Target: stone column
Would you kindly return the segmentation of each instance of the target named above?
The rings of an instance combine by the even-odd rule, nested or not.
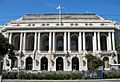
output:
[[[70,52],[70,32],[68,32],[68,52]]]
[[[20,36],[20,52],[22,50],[23,42],[23,33],[21,33]]]
[[[53,54],[55,51],[55,32],[53,32]]]
[[[85,32],[83,32],[83,51],[86,50],[85,45]]]
[[[40,51],[40,31],[38,34],[38,51]]]
[[[51,41],[52,43],[51,37],[52,33],[50,31],[49,33],[49,52],[51,52]]]
[[[23,42],[23,51],[25,51],[26,43],[26,33],[24,33]]]
[[[111,33],[109,31],[107,39],[107,50],[111,50]]]
[[[37,46],[37,32],[35,32],[34,39],[34,52],[36,50]]]
[[[82,49],[82,44],[81,41],[82,43],[81,38],[81,32],[79,32],[78,41],[78,51],[80,52]]]
[[[115,51],[115,41],[114,32],[112,32],[112,47],[113,49],[111,50]]]
[[[93,43],[93,51],[96,51],[97,49],[96,38],[96,32],[94,32]]]
[[[64,52],[66,52],[66,32],[64,32]]]
[[[10,33],[9,38],[9,43],[12,44],[12,33]]]
[[[98,51],[102,50],[101,49],[100,46],[100,33],[99,31],[97,36],[98,38]]]

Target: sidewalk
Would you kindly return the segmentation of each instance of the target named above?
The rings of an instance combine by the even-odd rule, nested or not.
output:
[[[10,80],[3,80],[3,82],[120,82],[120,79],[102,79],[88,80],[20,80],[16,79],[14,80],[8,79]]]

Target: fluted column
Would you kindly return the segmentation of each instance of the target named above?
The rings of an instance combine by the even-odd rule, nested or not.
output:
[[[23,51],[25,51],[26,41],[26,33],[24,33],[23,42]]]
[[[23,42],[23,33],[21,33],[20,36],[20,52],[22,50]]]
[[[40,31],[38,34],[38,51],[40,51]]]
[[[64,52],[66,52],[66,32],[64,32]]]
[[[115,41],[114,32],[112,32],[112,47],[114,51],[115,49]]]
[[[82,46],[80,45],[82,45],[81,40],[81,32],[79,32],[78,43],[78,51],[80,52],[82,50]]]
[[[97,49],[96,38],[96,32],[94,32],[93,43],[93,51],[96,51]]]
[[[53,32],[53,52],[55,52],[55,32]]]
[[[68,32],[68,52],[70,52],[70,32]]]
[[[36,50],[37,46],[37,32],[35,32],[34,39],[34,52]]]
[[[51,41],[52,43],[51,38],[52,33],[50,31],[49,34],[49,52],[51,52]]]
[[[12,44],[12,33],[10,33],[9,38],[9,43]]]
[[[98,38],[98,51],[102,50],[101,49],[100,46],[100,33],[99,31],[97,36]]]
[[[83,50],[86,50],[85,45],[85,32],[83,32]]]

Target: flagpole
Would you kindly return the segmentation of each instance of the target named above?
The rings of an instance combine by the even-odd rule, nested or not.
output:
[[[62,23],[62,19],[61,10],[61,5],[59,4],[57,8],[59,11],[59,25],[63,24]]]

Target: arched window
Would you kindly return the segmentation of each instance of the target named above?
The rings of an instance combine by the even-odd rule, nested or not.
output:
[[[33,62],[33,61],[31,57],[27,57],[29,58],[26,58],[26,70],[32,70]]]
[[[107,36],[106,35],[102,35],[101,34],[100,39],[101,50],[107,50]]]
[[[72,34],[71,37],[71,41],[70,39],[71,43],[71,51],[78,51],[78,36],[76,34]]]
[[[87,34],[85,40],[86,38],[85,42],[86,40],[86,50],[88,51],[92,51],[93,49],[93,38],[92,34]]]
[[[48,70],[48,59],[45,57],[44,56],[41,60],[41,70]]]
[[[58,57],[56,60],[56,71],[57,71],[61,70],[62,72],[63,68],[63,58],[62,57]]]
[[[41,43],[41,50],[46,51],[50,50],[49,49],[49,38],[48,34],[43,34],[41,40],[42,40]]]
[[[26,48],[27,46],[26,50],[31,51],[35,50],[34,49],[34,34],[28,34],[27,39],[27,43],[26,43],[27,45]]]
[[[72,70],[79,70],[79,59],[77,57],[73,57],[72,60]]]
[[[13,38],[13,42],[14,48],[15,50],[19,50],[20,46],[20,35],[18,34],[16,35],[14,35]]]
[[[63,35],[62,34],[58,34],[56,37],[56,50],[61,51],[63,50]]]

